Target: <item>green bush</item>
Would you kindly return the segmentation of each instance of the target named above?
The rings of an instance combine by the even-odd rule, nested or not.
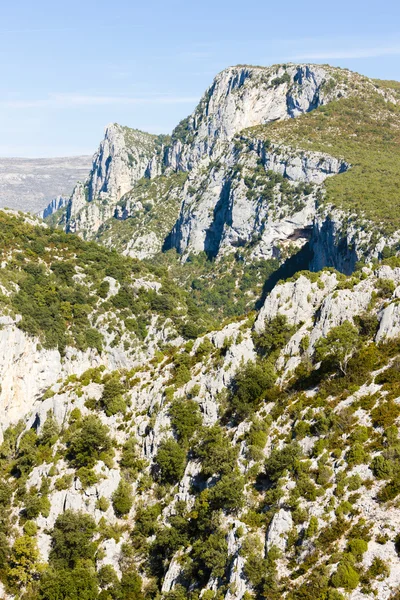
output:
[[[132,490],[131,485],[127,482],[125,480],[121,479],[119,484],[116,490],[112,496],[112,502],[115,514],[119,517],[123,516],[129,513],[130,509],[132,508],[133,502]]]
[[[329,331],[325,338],[320,338],[315,345],[315,355],[317,360],[328,362],[332,369],[339,368],[342,374],[346,376],[347,367],[351,357],[360,345],[359,335],[357,329],[348,321],[344,321],[343,324],[333,328]]]
[[[340,562],[336,571],[331,578],[331,582],[334,587],[339,588],[343,588],[350,591],[354,589],[358,586],[360,579],[359,575],[352,565],[347,561]]]
[[[244,479],[237,470],[223,476],[209,491],[209,502],[213,509],[222,509],[229,513],[233,513],[238,512],[243,505],[244,500],[243,496],[244,486]]]
[[[191,439],[196,431],[200,428],[202,421],[198,404],[192,400],[176,400],[171,405],[169,412],[171,419],[171,423],[179,439],[186,443]]]
[[[351,554],[355,557],[357,561],[361,561],[363,554],[367,551],[368,547],[368,542],[362,539],[360,539],[354,538],[356,539],[351,539],[348,544],[348,549]]]
[[[100,405],[106,414],[108,416],[112,416],[120,412],[125,414],[126,408],[126,403],[123,397],[124,388],[118,376],[114,376],[105,381],[103,391],[100,401]]]
[[[281,449],[273,449],[269,457],[265,462],[265,471],[269,479],[273,482],[277,482],[286,470],[292,471],[302,454],[301,448],[297,442],[293,442],[289,444],[287,444]]]
[[[159,474],[161,482],[166,483],[177,483],[183,476],[186,464],[186,452],[172,437],[161,443],[158,450],[155,460],[159,470]]]
[[[266,393],[275,383],[276,377],[272,363],[267,361],[257,362],[256,363],[249,361],[237,371],[230,388],[230,404],[233,412],[238,420],[242,420],[252,415],[258,407],[264,398]]]
[[[197,444],[194,449],[195,454],[201,461],[203,476],[207,478],[212,476],[225,474],[230,472],[235,468],[238,451],[238,447],[232,447],[228,438],[222,428],[215,424],[213,427],[205,428],[202,431]]]
[[[90,515],[68,509],[57,517],[54,527],[51,534],[51,549],[49,558],[51,563],[57,567],[66,568],[74,568],[79,560],[84,559],[93,559],[96,547],[92,540],[96,529],[96,523]]]
[[[77,467],[93,467],[100,458],[102,454],[109,453],[112,447],[111,440],[108,435],[109,431],[107,426],[103,424],[99,418],[95,415],[88,415],[82,419],[80,426],[72,435],[68,445],[68,457],[72,464]]]

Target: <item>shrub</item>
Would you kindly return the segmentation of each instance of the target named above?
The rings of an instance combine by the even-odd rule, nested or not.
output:
[[[390,569],[386,563],[379,557],[375,556],[371,564],[366,573],[367,578],[374,579],[383,579],[390,575]]]
[[[108,417],[117,414],[118,412],[125,413],[126,409],[126,403],[123,397],[124,388],[118,376],[113,376],[105,382],[102,395],[100,401],[100,405]]]
[[[367,551],[368,547],[368,542],[362,539],[351,539],[348,544],[348,549],[351,554],[355,557],[358,562],[362,559],[363,554]]]
[[[360,578],[357,572],[347,560],[340,562],[336,571],[331,578],[331,582],[334,587],[339,588],[343,588],[347,590],[353,590],[358,586]]]
[[[102,423],[96,415],[88,415],[82,419],[81,425],[79,429],[73,433],[69,442],[68,450],[69,450],[68,456],[73,465],[77,467],[93,467],[100,458],[101,454],[111,451],[112,444],[108,434],[108,427]]]
[[[192,556],[194,563],[194,568],[200,581],[207,582],[210,576],[220,578],[225,574],[228,562],[228,545],[222,532],[215,532],[203,540],[196,541],[193,546]]]
[[[230,394],[230,402],[233,412],[240,421],[253,414],[264,397],[266,392],[274,385],[276,378],[272,362],[265,361],[255,363],[250,361],[238,370],[231,385]]]
[[[119,462],[120,466],[125,472],[128,477],[135,477],[143,466],[144,465],[144,461],[138,457],[137,448],[137,442],[134,437],[130,437],[123,446],[121,458]]]
[[[91,468],[85,467],[80,467],[77,472],[77,476],[78,476],[83,488],[85,489],[94,485],[99,481],[99,477]]]
[[[171,438],[161,443],[156,456],[155,461],[159,469],[160,479],[163,483],[177,483],[183,476],[186,464],[186,452],[176,441]]]
[[[281,449],[274,449],[265,463],[265,471],[267,475],[272,482],[277,482],[286,470],[292,470],[302,454],[301,448],[298,443],[294,442],[286,445]]]
[[[54,484],[55,489],[59,491],[68,489],[71,485],[73,480],[73,475],[71,474],[64,474],[64,475],[57,479]]]
[[[210,505],[215,509],[222,509],[229,513],[236,512],[243,506],[243,501],[244,479],[237,470],[222,476],[220,480],[210,490],[209,497]]]
[[[68,509],[63,513],[58,516],[51,534],[52,541],[51,544],[50,561],[62,568],[74,568],[78,560],[83,559],[93,559],[96,547],[92,540],[94,534],[96,530],[96,523],[90,515]]]
[[[104,512],[105,512],[108,510],[110,503],[108,499],[106,497],[102,496],[98,498],[96,502],[96,508],[101,511]]]
[[[238,447],[232,447],[228,438],[220,426],[215,425],[212,427],[204,428],[199,439],[198,443],[194,449],[195,455],[201,460],[202,466],[202,474],[206,477],[211,477],[212,475],[229,473],[235,468],[238,451]]]
[[[358,331],[349,321],[345,321],[342,325],[335,327],[330,330],[325,338],[320,338],[315,345],[316,357],[318,361],[328,361],[334,368],[338,367],[344,376],[346,374],[348,362],[360,343]]]
[[[318,531],[318,518],[314,516],[310,517],[310,521],[305,534],[307,538],[311,538],[311,537],[315,536]]]
[[[265,323],[264,331],[258,335],[254,335],[254,340],[257,350],[264,355],[268,355],[281,349],[285,346],[292,336],[295,330],[295,327],[289,324],[285,315],[278,315]]]
[[[24,535],[16,539],[12,548],[10,558],[10,565],[8,571],[8,577],[11,582],[19,587],[23,587],[30,583],[37,577],[39,553],[35,537]]]
[[[115,514],[119,517],[123,516],[128,514],[133,504],[132,489],[130,484],[122,479],[121,479],[119,484],[116,490],[112,496],[112,502]]]
[[[347,454],[346,459],[349,466],[352,467],[352,466],[362,464],[366,462],[368,458],[368,456],[363,447],[359,442],[356,442],[350,449]]]
[[[198,404],[192,400],[177,400],[172,403],[169,411],[171,418],[171,423],[179,439],[186,443],[193,437],[194,433],[198,430],[202,423],[202,420]]]

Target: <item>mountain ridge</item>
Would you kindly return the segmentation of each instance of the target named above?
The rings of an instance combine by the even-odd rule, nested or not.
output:
[[[262,69],[227,69],[218,76],[191,116],[180,124],[170,138],[149,136],[112,124],[95,156],[89,180],[78,185],[68,205],[49,217],[48,222],[0,210],[0,595],[6,600],[320,600],[398,600],[400,592],[400,237],[397,229],[399,120],[396,86],[325,66],[284,65]]]

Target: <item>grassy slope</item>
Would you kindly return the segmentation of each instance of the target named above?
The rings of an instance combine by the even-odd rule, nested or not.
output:
[[[294,120],[279,122],[249,130],[253,134],[302,149],[326,152],[334,156],[345,158],[353,166],[349,171],[337,177],[330,178],[326,181],[327,201],[337,206],[352,210],[382,224],[386,234],[400,228],[400,107],[386,101],[378,94],[368,92],[358,96],[333,102],[314,111],[301,116]],[[381,82],[380,87],[392,87],[392,82]]]

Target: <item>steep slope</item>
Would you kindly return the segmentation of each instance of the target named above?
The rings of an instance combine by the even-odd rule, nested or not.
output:
[[[163,149],[166,136],[156,136],[115,124],[111,124],[106,129],[105,136],[93,158],[92,169],[85,183],[78,183],[73,193],[62,219],[67,232],[81,231],[84,237],[90,237],[106,219],[113,215],[114,206],[122,196],[132,188],[135,182],[145,175],[150,178],[160,174],[163,157]]]
[[[196,190],[202,186],[201,171],[209,166],[210,159],[216,162],[230,152],[229,143],[238,132],[249,126],[268,123],[278,119],[292,118],[351,92],[351,87],[356,76],[348,73],[339,77],[339,71],[331,68],[312,65],[278,65],[270,68],[252,67],[235,67],[227,69],[218,75],[201,100],[193,114],[175,129],[168,147],[158,146],[147,170],[146,165],[150,155],[146,151],[144,164],[138,169],[122,157],[123,169],[119,166],[125,143],[123,133],[115,125],[108,131],[98,153],[86,185],[86,192],[82,186],[78,186],[71,200],[63,225],[67,231],[78,231],[86,238],[93,237],[107,219],[121,218],[119,211],[114,211],[114,202],[132,187],[140,176],[153,177],[163,170],[167,176],[171,171],[189,171],[194,169],[193,179]],[[134,209],[131,213],[124,211],[124,219],[136,217]],[[182,189],[179,202],[185,202],[187,189]],[[137,136],[133,135],[129,141],[132,152]],[[151,137],[152,141],[167,142],[164,138]],[[108,178],[106,164],[112,172]],[[157,204],[161,204],[163,198],[161,194]],[[138,139],[139,150],[143,140]],[[150,243],[150,254],[154,245]],[[115,136],[117,141],[109,140]],[[130,199],[135,191],[131,190]]]
[[[312,65],[278,65],[270,68],[240,66],[227,69],[217,76],[192,115],[175,129],[170,142],[155,159],[163,173],[149,180],[157,171],[149,171],[117,203],[109,202],[97,186],[95,176],[90,184],[103,199],[87,202],[82,186],[71,201],[64,226],[89,239],[95,239],[125,254],[142,258],[156,256],[163,250],[174,249],[186,260],[190,255],[205,252],[210,259],[236,255],[239,248],[241,260],[277,260],[283,263],[302,250],[295,262],[314,269],[331,266],[350,274],[357,261],[379,256],[385,245],[395,246],[399,237],[397,221],[390,218],[388,207],[397,201],[398,106],[396,85],[390,82],[377,82],[348,71]],[[375,230],[388,233],[391,220],[390,238],[383,242]],[[186,173],[187,177],[177,178],[176,172]]]
[[[5,438],[0,448],[1,560],[2,596],[47,600],[58,598],[191,598],[330,600],[395,599],[400,584],[398,546],[399,511],[399,403],[400,265],[397,257],[358,269],[350,278],[329,268],[319,273],[303,272],[273,288],[256,317],[239,319],[187,341],[176,333],[187,333],[188,317],[196,322],[185,294],[141,263],[59,231],[30,225],[22,219],[1,214],[3,328],[0,332],[1,421]]]

